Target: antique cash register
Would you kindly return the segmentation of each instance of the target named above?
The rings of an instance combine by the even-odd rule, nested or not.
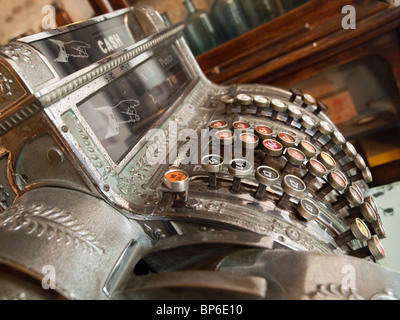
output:
[[[158,12],[146,5],[118,11],[80,23],[26,37],[0,48],[0,207],[0,297],[6,299],[372,299],[392,299],[400,296],[400,278],[398,273],[380,266],[378,261],[386,256],[380,240],[386,236],[375,200],[367,194],[372,177],[364,160],[324,113],[326,106],[308,94],[295,89],[288,91],[264,85],[253,84],[230,86],[217,85],[206,79],[182,37],[183,23],[167,28]]]

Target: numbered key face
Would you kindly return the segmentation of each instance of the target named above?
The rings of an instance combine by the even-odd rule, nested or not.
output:
[[[320,177],[324,176],[326,174],[327,170],[323,164],[317,160],[313,159],[312,159],[308,162],[307,166],[308,170],[315,176]]]
[[[347,187],[347,183],[343,175],[340,171],[336,170],[332,172],[331,172],[329,176],[329,181],[331,184],[335,189],[340,191],[345,189]]]
[[[270,185],[270,186],[276,183],[280,176],[280,174],[274,169],[270,167],[266,166],[261,166],[257,168],[256,174],[256,178],[259,183],[266,185]]]
[[[330,124],[325,121],[320,121],[317,126],[320,133],[323,134],[328,135],[332,133],[333,131],[332,126],[331,128]]]
[[[327,153],[325,152],[321,152],[317,157],[320,162],[329,170],[333,169],[336,165],[336,161]]]
[[[220,142],[220,144],[224,145],[228,145],[233,143],[234,135],[230,130],[223,130],[216,133],[215,136]]]
[[[246,123],[247,122],[238,121],[233,123],[233,129],[236,130],[241,131],[239,132],[244,132],[250,129],[250,124]]]
[[[259,138],[256,136],[252,134],[248,133],[244,133],[239,136],[239,138],[242,143],[242,145],[244,148],[253,149],[257,147],[259,142]]]
[[[316,124],[315,123],[313,119],[309,116],[307,115],[303,115],[300,122],[302,126],[301,131],[305,131],[307,129],[314,129]]]
[[[301,180],[300,180],[296,177],[291,176],[287,176],[286,175],[285,180],[287,183],[293,190],[298,191],[303,191],[304,189],[304,185]]]
[[[373,197],[371,196],[369,196],[365,198],[365,201],[369,203],[374,211],[375,211],[375,214],[378,214],[379,210],[377,205]]]
[[[172,190],[181,191],[185,190],[188,185],[189,177],[189,175],[185,172],[181,170],[177,169],[175,170],[171,170],[167,172],[164,176],[164,183],[166,187]]]
[[[283,149],[283,145],[280,143],[274,140],[270,139],[267,139],[263,141],[263,145],[265,153],[271,156],[280,156],[282,153]]]
[[[253,168],[250,162],[247,161],[242,159],[233,159],[229,164],[228,169],[231,174],[236,177],[242,177],[251,174]]]
[[[367,202],[365,202],[362,207],[361,210],[363,210],[363,215],[366,221],[371,222],[373,222],[377,220],[377,216],[371,205]]]
[[[210,128],[213,129],[222,130],[227,128],[228,126],[228,122],[224,120],[215,120],[210,123]]]
[[[293,175],[286,175],[283,180],[282,185],[283,191],[292,196],[299,196],[306,190],[306,186],[302,180],[297,177]]]
[[[203,158],[201,164],[202,168],[206,171],[211,173],[215,173],[219,172],[223,169],[224,163],[224,158],[218,155],[208,155],[204,157]]]
[[[286,111],[287,107],[287,105],[283,102],[282,101],[277,99],[273,99],[271,102],[271,108],[276,111],[278,112],[282,112]]]
[[[304,140],[302,141],[301,141],[298,147],[307,157],[311,158],[315,156],[317,152],[317,150],[315,146],[309,142],[305,140]]]
[[[173,171],[171,172],[170,172],[165,175],[165,179],[171,182],[180,182],[186,180],[188,176],[187,175],[187,174],[181,171]]]
[[[297,208],[298,212],[303,218],[307,220],[307,221],[312,220],[317,218],[320,212],[319,208],[312,200],[305,198],[304,198],[299,201]]]
[[[288,115],[293,118],[296,119],[297,119],[301,118],[302,114],[302,111],[294,105],[289,105],[287,111]]]
[[[281,132],[281,133],[278,134],[277,140],[286,148],[293,147],[295,143],[295,138],[291,135],[290,134]]]
[[[367,226],[361,219],[357,218],[355,220],[357,231],[356,233],[353,229],[353,231],[358,239],[363,240],[369,239],[371,236],[371,234]]]
[[[233,97],[228,95],[223,95],[225,96],[222,96],[220,100],[223,104],[228,105],[233,103],[234,102],[234,98]]]
[[[258,107],[265,107],[269,105],[269,101],[268,98],[267,98],[263,96],[257,95],[258,96],[254,96],[254,104]]]
[[[348,189],[347,198],[349,201],[353,206],[358,206],[362,204],[363,202],[363,197],[353,185],[351,185]]]
[[[307,93],[304,93],[303,96],[303,102],[307,105],[311,105],[316,104],[316,99],[314,97]]]
[[[241,105],[249,105],[253,103],[253,98],[250,96],[246,94],[238,94],[236,97],[237,102]]]
[[[288,158],[289,162],[290,162],[296,165],[300,165],[305,161],[306,157],[300,150],[293,148],[289,148],[287,151],[286,157]]]
[[[371,239],[373,242],[373,247],[371,246],[370,248],[374,256],[377,260],[385,258],[386,254],[381,242],[379,240],[377,237],[373,237],[375,238]]]
[[[272,129],[265,125],[258,125],[257,127],[256,125],[255,131],[256,135],[262,140],[268,139],[272,137],[273,131]]]

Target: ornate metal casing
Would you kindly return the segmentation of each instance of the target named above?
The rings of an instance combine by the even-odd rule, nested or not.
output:
[[[386,235],[379,222],[366,224],[373,238],[359,240],[350,227],[349,214],[354,214],[357,202],[363,203],[367,184],[360,175],[360,156],[347,153],[348,142],[337,139],[337,128],[308,95],[296,90],[288,91],[264,85],[251,84],[231,86],[216,85],[206,79],[182,37],[183,23],[167,28],[157,11],[142,5],[55,30],[45,32],[15,41],[0,49],[0,180],[1,184],[0,245],[0,297],[8,299],[153,299],[228,299],[394,298],[399,296],[399,274],[375,264],[385,255],[378,238]],[[333,170],[338,178],[334,181],[327,176]]]

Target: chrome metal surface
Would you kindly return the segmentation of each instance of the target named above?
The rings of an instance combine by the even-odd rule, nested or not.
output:
[[[386,236],[379,220],[364,225],[374,236],[368,241],[358,233],[351,235],[348,215],[364,202],[374,204],[374,200],[363,195],[371,179],[364,162],[353,146],[339,134],[335,125],[308,95],[294,97],[291,91],[258,84],[244,84],[227,87],[215,84],[206,79],[182,36],[183,24],[167,28],[156,11],[147,6],[137,6],[85,22],[21,39],[0,49],[0,269],[0,299],[217,299],[392,299],[400,297],[400,275],[374,263],[385,255],[378,238]],[[107,53],[105,57],[65,76],[58,75],[49,56],[32,47],[35,41],[49,41],[54,37],[93,27],[129,13],[141,28],[131,30],[135,42]],[[116,118],[128,125],[123,139],[121,156],[116,157],[110,148],[120,133]],[[348,186],[336,185],[331,173],[341,171]],[[229,141],[222,139],[215,145],[215,134],[231,133]],[[89,117],[82,108],[89,100],[95,113]],[[330,184],[334,186],[319,197],[317,192]],[[132,83],[130,87],[112,86],[123,81]],[[317,158],[324,162],[326,168],[317,169]],[[341,241],[339,235],[350,234],[351,240]],[[98,133],[104,126],[107,130],[106,139]],[[279,150],[267,149],[268,143],[279,146]],[[250,164],[244,168],[234,166],[242,161]],[[210,155],[220,160],[210,164]],[[235,131],[234,124],[246,124]],[[141,113],[150,109],[151,113],[141,117]],[[261,168],[270,170],[263,177]],[[223,124],[219,131],[213,124]],[[175,172],[181,177],[169,176]],[[127,93],[137,96],[126,98]],[[314,145],[313,137],[320,141]]]

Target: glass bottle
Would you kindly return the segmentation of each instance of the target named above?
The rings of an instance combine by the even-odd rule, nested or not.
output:
[[[226,40],[230,40],[240,35],[245,33],[251,29],[248,24],[244,11],[238,0],[214,0],[212,5],[210,14],[213,21],[215,25],[220,31],[223,35]]]
[[[239,0],[241,5],[242,6],[246,16],[250,27],[254,28],[273,19],[277,17],[282,13],[279,7],[279,3],[274,0]]]
[[[197,9],[191,0],[185,0],[183,4],[184,4],[188,14],[185,20],[185,28],[183,32],[186,40],[193,53],[195,56],[207,51],[223,43],[223,39],[222,38],[212,23],[210,17],[206,11],[201,9]]]

